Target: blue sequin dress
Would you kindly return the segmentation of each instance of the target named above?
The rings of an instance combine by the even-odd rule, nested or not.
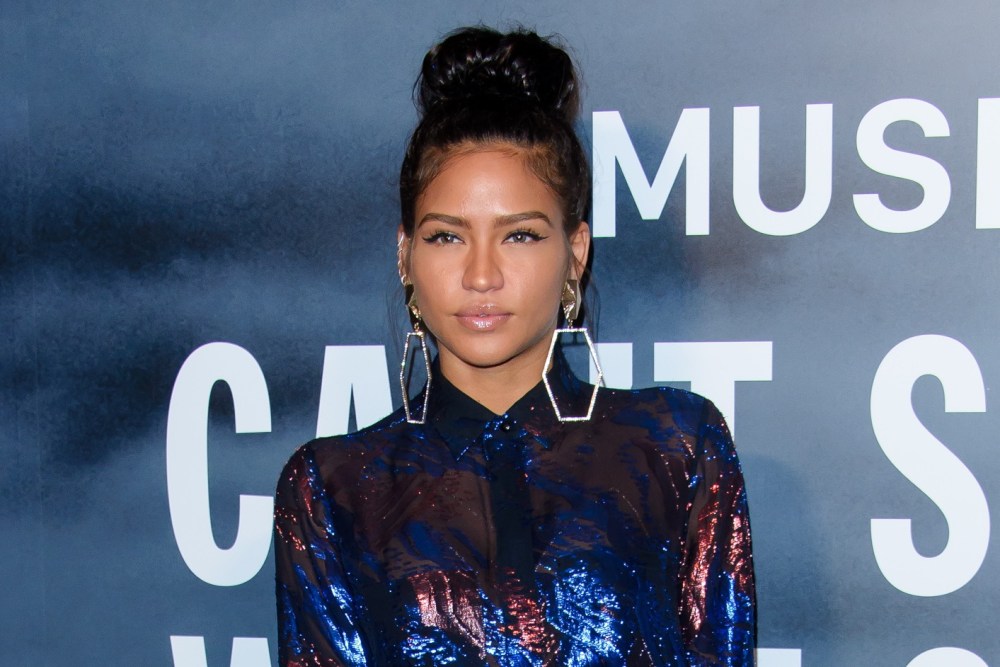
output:
[[[538,666],[746,666],[754,664],[755,596],[749,525],[743,479],[728,429],[711,401],[679,389],[600,390],[591,421],[559,423],[541,382],[503,415],[495,415],[436,374],[425,426],[407,424],[400,411],[355,434],[311,441],[292,455],[279,480],[275,507],[276,578],[280,665],[284,667],[451,665]],[[592,386],[577,380],[560,358],[551,372],[553,390],[564,414],[585,414]]]

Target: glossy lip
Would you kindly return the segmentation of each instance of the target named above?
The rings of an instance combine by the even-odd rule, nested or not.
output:
[[[511,313],[505,311],[495,304],[482,304],[465,307],[454,316],[464,326],[474,331],[490,331],[495,329],[511,318]]]

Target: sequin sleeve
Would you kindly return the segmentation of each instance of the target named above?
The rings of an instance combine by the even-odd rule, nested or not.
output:
[[[312,450],[308,444],[298,450],[285,466],[276,491],[274,520],[277,611],[278,621],[279,663],[281,667],[331,667],[367,665],[363,626],[363,600],[352,591],[342,552],[345,536],[335,529],[335,517]]]
[[[754,666],[755,622],[755,594],[750,531],[744,482],[732,439],[723,417],[710,401],[704,402],[693,473],[690,477],[688,525],[681,585],[681,623],[690,665],[723,665],[729,667]]]

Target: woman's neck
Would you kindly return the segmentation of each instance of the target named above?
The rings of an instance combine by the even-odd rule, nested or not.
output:
[[[503,414],[541,380],[548,350],[548,345],[537,350],[529,350],[514,358],[500,365],[491,367],[478,367],[468,364],[445,350],[439,350],[440,370],[454,386],[473,399],[496,414]]]

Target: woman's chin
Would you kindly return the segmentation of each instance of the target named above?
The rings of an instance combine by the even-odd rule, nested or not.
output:
[[[544,362],[544,355],[547,349],[542,349],[537,345],[518,345],[512,342],[495,339],[490,341],[486,336],[462,345],[444,346],[439,343],[439,352],[451,358],[449,362],[453,361],[471,368],[480,369],[495,369],[511,364],[518,366],[523,362],[537,361],[540,367]]]

